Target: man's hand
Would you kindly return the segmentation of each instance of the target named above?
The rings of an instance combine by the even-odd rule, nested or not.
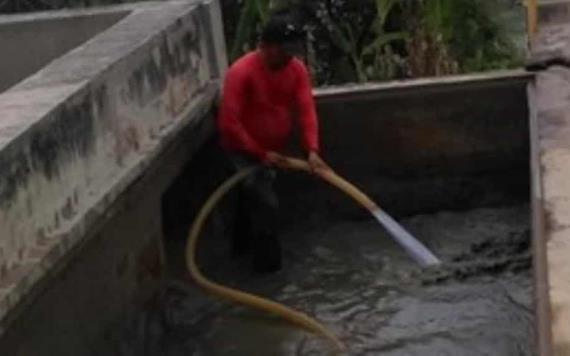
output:
[[[266,156],[266,162],[268,165],[283,169],[285,169],[289,168],[289,166],[288,161],[286,157],[278,153],[273,151],[269,151]]]
[[[308,160],[309,165],[312,173],[315,174],[325,171],[330,171],[331,169],[321,158],[318,154],[318,153],[313,151],[309,153]]]

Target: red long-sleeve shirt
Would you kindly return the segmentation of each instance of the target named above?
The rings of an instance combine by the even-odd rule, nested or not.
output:
[[[253,51],[238,59],[227,71],[224,84],[221,108],[218,119],[218,126],[221,136],[222,144],[227,150],[244,152],[265,161],[267,151],[281,151],[286,144],[291,132],[293,111],[298,114],[299,123],[303,147],[307,151],[318,151],[318,124],[308,71],[302,61],[295,59],[291,60],[284,68],[278,71],[271,71],[266,66],[259,51]]]

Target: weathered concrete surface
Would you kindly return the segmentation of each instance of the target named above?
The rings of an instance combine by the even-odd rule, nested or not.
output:
[[[86,260],[74,261],[70,270],[65,269],[70,279],[56,283],[47,282],[62,275],[56,272],[92,237],[101,244],[117,243],[117,254],[110,254],[107,263],[113,266],[125,251],[121,244],[130,242],[131,254],[140,256],[151,246],[159,246],[159,220],[148,216],[158,212],[159,198],[149,197],[134,204],[156,204],[155,209],[134,210],[127,220],[146,222],[152,227],[136,231],[130,237],[121,226],[103,225],[110,209],[125,190],[163,159],[164,150],[180,137],[182,130],[203,120],[217,90],[218,81],[226,63],[218,2],[213,0],[152,2],[116,7],[116,11],[130,14],[110,28],[50,64],[34,75],[0,95],[0,254],[0,320],[0,333],[18,316],[22,305],[49,284],[53,287],[98,294],[100,289],[119,306],[124,306],[140,285],[119,283],[127,274],[106,275],[110,281],[81,282],[81,270],[105,261],[86,251]],[[104,307],[106,301],[99,297],[100,305],[84,298],[68,315],[87,307],[104,319],[114,314]],[[49,302],[39,302],[35,312],[56,320],[58,310],[65,306],[63,301],[49,310]],[[29,338],[40,337],[32,329],[22,326]],[[186,138],[198,142],[208,133]],[[52,295],[73,295],[55,290]],[[177,172],[171,172],[165,179],[172,178]],[[104,320],[95,320],[95,324],[101,326]],[[175,169],[177,165],[172,163],[166,168]]]
[[[353,89],[324,89],[317,92],[319,114],[323,119],[321,125],[324,149],[336,166],[362,177],[373,176],[372,172],[382,172],[387,175],[414,178],[427,175],[437,175],[448,172],[472,172],[482,170],[502,170],[505,165],[516,164],[525,159],[524,151],[528,149],[528,110],[525,104],[527,83],[531,76],[519,70],[493,73],[360,86]],[[472,160],[464,159],[468,154]]]
[[[48,13],[34,16],[0,16],[0,47],[5,55],[0,56],[0,92],[3,91],[42,68],[50,61],[57,58],[111,26],[129,13],[125,11],[89,11],[81,11],[65,13],[54,16]]]
[[[149,297],[156,289],[164,271],[162,206],[161,201],[167,188],[184,165],[213,133],[212,118],[201,111],[210,108],[207,101],[203,107],[195,114],[204,118],[178,133],[176,142],[171,144],[147,166],[143,175],[113,202],[112,206],[98,222],[98,226],[90,231],[84,246],[67,255],[50,273],[54,277],[34,290],[36,298],[26,298],[26,302],[20,304],[15,317],[0,339],[0,355],[116,355],[108,351],[115,345],[114,331],[135,309],[148,302]]]
[[[527,63],[527,68],[534,70],[546,69],[548,66],[555,65],[566,65],[570,64],[570,48],[566,45],[570,39],[570,27],[561,25],[556,26],[547,26],[542,28],[537,35]]]
[[[535,36],[531,45],[532,51],[529,51],[529,57],[527,61],[527,68],[534,70],[544,69],[551,65],[565,65],[570,63],[570,51],[565,44],[570,37],[569,27],[564,25],[570,21],[570,1],[566,0],[541,0],[538,5],[538,32]]]
[[[0,353],[10,355],[95,355],[96,346],[104,341],[105,331],[124,316],[129,307],[124,301],[129,301],[134,304],[145,295],[140,293],[150,288],[152,282],[160,277],[162,268],[160,214],[157,210],[160,190],[138,190],[138,195],[131,193],[122,204],[122,209],[114,209],[113,218],[81,249],[80,253],[70,254],[64,270],[57,273],[59,277],[54,279],[41,290],[41,296],[25,306],[0,339]]]
[[[539,348],[541,355],[570,355],[570,285],[568,277],[570,269],[568,258],[570,254],[570,217],[569,208],[570,192],[568,188],[570,153],[568,142],[570,135],[570,45],[570,26],[555,19],[544,18],[529,60],[529,68],[540,70],[537,74],[535,83],[530,87],[530,101],[533,106],[531,111],[533,150],[533,206],[534,213],[535,277],[537,284],[537,305]],[[568,2],[563,2],[563,6],[568,7]]]
[[[549,305],[550,323],[545,322],[543,326],[551,329],[542,331],[552,338],[552,352],[556,355],[570,355],[570,285],[569,281],[570,265],[567,260],[570,255],[570,192],[568,181],[570,174],[570,149],[568,142],[570,134],[570,70],[562,67],[553,67],[537,74],[536,83],[532,90],[535,103],[537,165],[540,171],[534,186],[534,194],[539,206],[544,210],[545,221],[539,243],[545,244],[545,258],[543,262],[546,266],[546,300],[538,301]]]
[[[562,23],[567,22],[570,18],[570,1],[566,0],[538,0],[538,21],[539,25],[545,23],[549,24],[556,23]]]
[[[401,216],[445,209],[465,209],[503,204],[508,201],[519,199],[528,192],[528,109],[526,105],[526,87],[531,75],[521,71],[495,73],[358,86],[321,89],[317,91],[323,155],[336,170],[360,187],[392,214]],[[331,194],[329,188],[302,175],[297,175],[294,180],[283,181],[281,188],[286,198],[284,205],[299,212],[295,218],[305,219],[305,211],[327,212],[332,218],[350,211],[366,218],[367,214],[340,194]],[[311,184],[315,193],[305,198],[304,210],[287,201],[297,199],[297,186]],[[515,173],[521,178],[512,180]]]

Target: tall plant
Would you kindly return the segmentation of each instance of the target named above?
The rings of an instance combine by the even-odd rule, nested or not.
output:
[[[390,46],[393,42],[402,40],[406,38],[406,32],[387,32],[385,28],[386,22],[390,13],[399,0],[374,0],[373,4],[372,20],[367,19],[365,14],[355,13],[356,19],[345,18],[335,19],[331,14],[331,6],[328,7],[322,4],[317,14],[320,25],[325,29],[329,40],[348,60],[358,82],[363,82],[373,79],[385,79],[394,75],[398,65],[397,57],[391,50]]]
[[[390,14],[400,0],[375,0],[375,4],[376,16],[370,28],[372,35],[372,40],[363,48],[362,55],[363,60],[367,62],[368,66],[366,72],[366,80],[382,80],[394,78],[402,64],[402,60],[393,50],[391,44],[395,42],[407,40],[409,33],[402,31],[386,31],[386,25]]]
[[[414,29],[408,44],[408,69],[411,76],[441,75],[462,72],[469,72],[511,67],[520,64],[520,56],[512,42],[506,36],[506,32],[497,19],[495,14],[501,7],[500,0],[418,0],[407,3],[408,17],[409,21],[408,27]]]
[[[245,51],[248,49],[254,39],[259,24],[264,22],[267,16],[270,3],[270,0],[244,0],[239,17],[235,32],[235,36],[231,45],[230,55],[230,59],[233,60],[240,56]]]
[[[407,55],[406,62],[406,67],[407,75],[411,77],[420,77],[445,75],[459,72],[458,64],[450,53],[447,40],[452,34],[452,29],[449,25],[452,14],[452,4],[454,0],[414,0],[405,2],[404,7],[407,20],[406,26],[410,29],[411,34],[406,44]]]
[[[453,28],[453,35],[448,40],[451,51],[457,59],[463,72],[468,72],[511,67],[522,64],[523,54],[518,51],[513,41],[507,37],[508,32],[497,14],[501,12],[504,1],[500,0],[456,0],[453,4],[454,15],[449,26]]]

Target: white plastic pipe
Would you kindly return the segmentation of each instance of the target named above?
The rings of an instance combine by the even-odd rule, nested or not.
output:
[[[398,244],[402,246],[407,253],[421,266],[428,266],[440,264],[440,260],[423,245],[420,241],[415,238],[408,232],[397,222],[386,213],[372,200],[355,186],[341,177],[331,170],[324,170],[315,172],[319,177],[341,190],[367,209],[385,228]],[[310,171],[310,168],[307,162],[297,159],[287,158],[287,164],[290,168],[295,170]]]

